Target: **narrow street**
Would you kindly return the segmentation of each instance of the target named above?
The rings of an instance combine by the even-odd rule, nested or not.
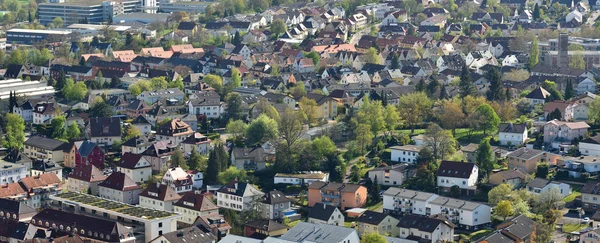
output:
[[[361,39],[363,35],[367,35],[370,32],[371,26],[368,26],[361,30],[360,30],[353,35],[349,42],[350,44],[354,45],[354,46],[358,44],[359,40]]]

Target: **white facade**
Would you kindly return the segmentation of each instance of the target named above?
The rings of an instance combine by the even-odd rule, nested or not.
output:
[[[372,179],[370,180],[374,182],[377,178],[377,182],[379,185],[390,186],[397,186],[401,185],[404,181],[406,176],[405,177],[405,172],[404,170],[400,171],[390,168],[385,170],[375,169],[368,171],[368,178]]]
[[[499,140],[501,144],[501,145],[505,145],[505,146],[509,144],[513,146],[519,146],[525,143],[525,142],[528,138],[527,134],[527,130],[526,127],[524,131],[521,135],[521,133],[499,132]]]
[[[134,169],[119,167],[117,167],[117,171],[123,173],[137,183],[143,183],[149,180],[152,175],[152,170],[150,162],[147,160],[145,156],[142,156],[135,166],[135,168]]]
[[[579,151],[582,155],[589,156],[600,156],[600,144],[588,143],[584,142],[580,142],[578,146],[579,147]]]
[[[189,114],[196,115],[204,114],[205,115],[209,118],[216,118],[220,117],[221,113],[221,106],[220,104],[216,105],[198,105],[194,106],[192,101],[188,103],[189,109]]]
[[[99,186],[99,196],[103,198],[120,202],[134,205],[139,203],[139,195],[143,189],[139,188],[139,189],[123,191],[105,187],[101,186]]]
[[[432,242],[453,242],[454,229],[451,227],[441,222],[438,227],[432,232],[422,231],[417,228],[408,228],[398,227],[399,233],[399,237],[405,239],[411,235],[419,237],[423,239],[428,239]]]
[[[305,184],[309,185],[315,181],[329,182],[329,173],[326,173],[318,171],[311,171],[298,174],[289,174],[279,173],[274,176],[274,184],[284,184],[301,185]]]
[[[152,125],[148,123],[149,124],[131,124],[138,130],[139,130],[142,135],[150,135],[152,132],[152,128],[151,130]]]
[[[181,193],[185,192],[192,191],[193,183],[190,175],[180,167],[175,167],[177,168],[172,168],[167,170],[162,179],[162,183],[171,186],[177,193]],[[201,178],[203,173],[199,173]],[[200,180],[200,186],[202,183]]]
[[[438,187],[445,187],[449,188],[456,185],[457,186],[462,189],[467,189],[472,190],[476,188],[476,184],[478,177],[478,168],[475,164],[471,173],[469,177],[470,178],[461,178],[453,177],[441,176],[437,176],[437,183]]]
[[[468,230],[484,228],[480,226],[491,222],[491,207],[487,205],[483,204],[466,201],[450,198],[443,198],[444,200],[439,199],[443,199],[439,197],[436,201],[432,201],[431,205],[431,214],[444,214],[452,221],[463,226]],[[437,201],[443,201],[445,203],[441,204],[437,203]]]
[[[151,198],[142,196],[140,196],[139,199],[139,206],[147,208],[155,209],[156,210],[169,212],[173,212],[173,203],[175,202],[167,201],[163,201],[156,199]]]
[[[19,182],[21,178],[26,178],[29,174],[27,170],[26,166],[2,161],[0,161],[0,185]]]
[[[597,83],[589,78],[587,78],[577,84],[576,90],[578,95],[583,94],[587,92],[595,93],[597,85]]]
[[[259,201],[262,197],[265,194],[248,183],[247,187],[242,196],[238,196],[235,191],[237,189],[233,189],[233,191],[229,190],[232,193],[225,193],[217,190],[217,206],[234,210],[239,211],[244,211],[249,207],[253,205],[257,205]],[[230,187],[226,189],[231,189]]]
[[[566,197],[571,194],[571,186],[565,183],[555,182],[551,182],[542,188],[529,187],[527,188],[529,192],[538,195],[545,192],[552,190],[555,190],[560,193],[562,197]]]
[[[26,123],[30,123],[33,122],[33,110],[29,109],[23,109],[23,108],[19,106],[20,107],[15,106],[14,108],[13,106],[13,113],[20,115]]]
[[[419,151],[420,151],[421,147],[417,145],[407,145],[403,146],[396,146],[390,147],[391,151],[391,160],[395,162],[415,163],[417,159]]]
[[[322,219],[310,218],[310,216],[307,220],[307,222],[315,224],[326,224],[338,226],[344,226],[345,217],[344,216],[338,208],[335,208],[334,211],[328,219],[327,221],[321,220]]]

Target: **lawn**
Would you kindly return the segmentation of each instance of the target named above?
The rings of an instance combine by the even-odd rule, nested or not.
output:
[[[572,193],[563,199],[564,202],[567,203],[573,201],[579,196],[581,195],[581,191],[580,193],[582,186],[580,185],[572,185]]]
[[[485,235],[491,232],[493,230],[489,229],[483,229],[485,230],[480,230],[472,233],[468,235],[461,234],[461,238],[466,239],[464,240],[469,240],[473,241],[476,240],[484,235]]]
[[[383,207],[383,202],[380,202],[374,205],[370,205],[372,206],[367,207],[367,210],[373,211],[377,211],[377,212],[381,211],[381,210]]]
[[[303,221],[301,220],[298,220],[291,222],[288,224],[286,225],[290,228],[293,228],[295,226],[299,223]]]
[[[474,143],[479,144],[484,137],[485,139],[485,137],[482,131],[474,131],[470,138],[469,137],[469,130],[471,129],[465,128],[458,128],[455,132],[455,139],[461,144],[465,145],[470,143]],[[413,132],[412,133],[410,129],[402,129],[404,130],[399,130],[395,131],[395,134],[405,134],[409,136],[413,136],[417,135],[424,134],[426,130],[424,129],[417,129]],[[488,132],[488,137],[489,135],[490,134],[495,134],[495,132]]]
[[[579,232],[579,231],[587,226],[587,224],[564,224],[562,228],[562,231],[566,233],[575,232]]]

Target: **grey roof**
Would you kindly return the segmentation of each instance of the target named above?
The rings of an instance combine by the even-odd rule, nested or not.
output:
[[[38,148],[42,148],[42,149],[54,151],[58,150],[62,150],[63,148],[67,143],[66,143],[62,141],[49,138],[47,138],[39,136],[33,136],[28,139],[24,144]]]
[[[582,189],[581,190],[582,193],[591,194],[600,195],[600,183],[586,183]]]
[[[216,238],[213,234],[209,232],[205,232],[197,226],[193,226],[191,227],[185,228],[175,231],[170,232],[162,235],[170,243],[188,243],[192,242],[201,243],[210,243],[215,242]]]
[[[353,229],[337,226],[322,224],[313,224],[305,222],[300,222],[286,233],[279,238],[285,240],[296,242],[304,242],[327,243],[336,243],[341,242],[354,234],[355,240],[351,242],[358,241],[358,236],[357,232]]]
[[[283,193],[277,190],[274,190],[269,192],[264,195],[264,200],[263,202],[267,204],[273,205],[277,204],[290,202],[291,200],[286,197]]]
[[[436,174],[437,176],[441,176],[459,178],[469,178],[474,169],[475,165],[474,163],[469,163],[450,161],[442,161],[442,162]]]
[[[261,243],[262,241],[263,240],[254,239],[247,237],[239,236],[231,234],[229,234],[223,238],[218,242],[221,243],[241,243],[239,242],[248,243]]]
[[[549,182],[550,181],[540,178],[535,178],[535,179],[531,181],[531,182],[527,184],[527,187],[538,188],[544,188]]]
[[[310,210],[308,214],[308,218],[312,218],[324,221],[328,221],[332,214],[336,211],[337,207],[330,205],[319,203],[315,203],[313,207]]]
[[[13,170],[19,168],[25,168],[25,166],[20,164],[10,163],[11,162],[0,161],[0,171],[9,170]]]
[[[378,225],[383,221],[384,221],[388,214],[381,213],[373,211],[367,210],[357,219],[358,222],[373,225]]]
[[[511,133],[516,133],[523,134],[526,129],[526,125],[524,124],[503,123],[502,123],[501,123],[498,128],[499,133],[500,132]]]
[[[543,151],[535,149],[525,148],[525,147],[517,150],[508,154],[507,157],[511,157],[528,160],[544,153]]]

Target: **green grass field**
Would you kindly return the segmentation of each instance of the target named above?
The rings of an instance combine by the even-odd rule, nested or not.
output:
[[[469,138],[469,130],[471,129],[465,128],[456,129],[454,138],[461,144],[464,145],[471,143],[476,143],[476,144],[480,143],[482,139],[486,137],[483,133],[482,131],[474,131]],[[417,135],[424,134],[426,130],[424,129],[417,129],[413,132],[412,133],[410,129],[401,129],[403,130],[399,130],[395,131],[395,134],[405,134],[409,136],[413,136]],[[489,135],[490,134],[494,134],[497,132],[493,131],[495,132],[488,132],[488,137]]]
[[[562,230],[562,231],[566,233],[575,232],[579,232],[579,231],[587,226],[587,224],[564,224]]]

